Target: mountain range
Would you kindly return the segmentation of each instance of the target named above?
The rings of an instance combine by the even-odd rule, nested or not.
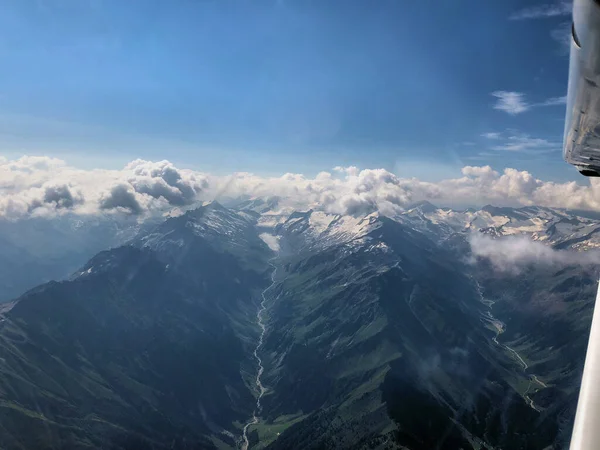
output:
[[[277,198],[207,204],[166,220],[135,228],[75,270],[69,278],[41,285],[0,306],[0,448],[111,448],[392,449],[521,449],[560,448],[568,444],[593,307],[598,268],[594,262],[579,265],[577,258],[557,259],[551,264],[528,263],[506,272],[473,252],[471,239],[474,234],[498,243],[519,235],[551,251],[579,255],[600,245],[600,226],[594,214],[537,207],[452,210],[423,202],[390,217],[376,212],[359,216],[342,216],[314,210],[296,211],[280,208]]]
[[[74,215],[65,215],[54,218],[32,218],[14,221],[8,220],[0,220],[0,301],[12,300],[27,290],[47,281],[65,279],[100,251],[119,246],[127,242],[147,227],[154,227],[156,219],[151,219],[145,223],[139,223],[134,217],[92,217],[81,217]]]

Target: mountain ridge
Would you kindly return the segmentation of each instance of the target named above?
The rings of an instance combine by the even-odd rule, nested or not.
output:
[[[435,444],[445,448],[540,448],[565,439],[564,424],[572,413],[580,364],[568,359],[569,342],[556,338],[522,305],[535,306],[526,296],[552,295],[556,304],[573,311],[566,321],[548,311],[544,314],[565,333],[576,332],[575,355],[585,351],[586,328],[591,312],[594,269],[569,268],[534,269],[539,282],[531,284],[526,272],[516,280],[528,289],[518,291],[513,278],[495,272],[489,264],[471,265],[465,257],[469,234],[494,229],[498,238],[525,235],[544,244],[579,251],[597,246],[594,220],[546,208],[496,209],[458,211],[421,204],[391,217],[376,213],[355,217],[310,210],[288,213],[276,210],[278,203],[243,203],[237,211],[215,202],[170,218],[131,239],[127,245],[98,253],[68,280],[39,286],[5,307],[0,314],[0,356],[6,364],[0,368],[0,391],[3,395],[1,447],[24,448],[33,445],[60,448],[58,441],[78,449],[102,445],[106,448],[168,448],[235,448],[241,444],[242,428],[252,417],[257,393],[253,384],[258,368],[252,356],[261,332],[256,319],[264,289],[269,286],[270,264],[276,264],[279,274],[264,300],[264,345],[259,347],[265,390],[259,422],[248,427],[249,448],[430,448]],[[261,237],[264,232],[276,239],[281,250],[273,252]],[[40,430],[39,439],[15,431],[25,426]],[[249,214],[248,207],[263,209]],[[436,426],[426,426],[428,416]],[[510,290],[512,299],[501,297]],[[563,367],[562,376],[553,367]]]

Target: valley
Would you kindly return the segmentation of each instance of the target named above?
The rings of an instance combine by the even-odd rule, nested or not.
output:
[[[522,369],[526,374],[529,367],[527,363],[516,350],[509,346],[498,341],[498,339],[506,329],[506,324],[496,318],[492,315],[491,311],[495,302],[493,300],[485,299],[482,293],[480,285],[477,282],[477,290],[480,296],[480,301],[489,308],[482,316],[482,320],[491,327],[491,330],[495,333],[492,340],[496,345],[505,350],[522,365]],[[526,389],[523,393],[523,396],[529,406],[540,413],[541,410],[530,397],[529,394],[541,389],[549,387],[538,379],[537,375],[531,374],[526,375],[531,379]]]
[[[393,218],[377,213],[343,217],[318,211],[282,212],[275,203],[255,201],[229,208],[213,202],[142,231],[126,245],[99,253],[65,281],[42,285],[3,307],[0,343],[1,447],[17,449],[68,441],[72,448],[192,448],[245,449],[345,448],[366,449],[542,448],[567,442],[593,300],[595,268],[570,265],[526,268],[518,273],[499,272],[485,260],[475,265],[469,259],[469,233],[478,232],[500,238],[520,233],[551,246],[572,246],[571,252],[596,245],[589,218],[565,219],[565,213],[543,209],[451,211],[420,204]],[[38,432],[25,435],[16,431],[24,427]]]
[[[255,383],[257,391],[256,406],[251,420],[243,427],[242,443],[241,450],[248,450],[249,444],[247,433],[250,426],[255,425],[259,422],[262,409],[261,400],[267,390],[262,383],[262,377],[264,370],[262,359],[259,353],[263,344],[265,335],[267,330],[264,315],[267,311],[267,299],[266,295],[268,291],[272,289],[276,282],[275,278],[277,269],[273,264],[273,259],[270,263],[274,269],[271,275],[271,283],[266,289],[261,292],[261,299],[257,313],[257,323],[260,328],[260,333],[258,342],[253,352],[253,355],[257,362],[258,368]]]

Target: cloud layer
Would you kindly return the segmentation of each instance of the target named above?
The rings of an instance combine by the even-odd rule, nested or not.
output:
[[[495,269],[504,272],[517,273],[529,265],[545,266],[568,265],[587,265],[600,264],[600,252],[596,251],[578,252],[556,250],[540,242],[534,241],[524,236],[513,236],[496,239],[480,233],[474,233],[469,240],[473,256],[489,260]]]
[[[0,159],[0,217],[11,218],[19,218],[25,216],[46,216],[70,211],[82,214],[94,214],[101,211],[107,213],[118,212],[130,214],[139,214],[163,211],[175,206],[189,205],[195,202],[202,191],[208,186],[206,177],[198,173],[188,170],[177,169],[168,161],[153,162],[141,160],[132,161],[123,170],[83,170],[68,166],[64,161],[47,157],[33,157],[25,156],[16,160]]]
[[[120,170],[84,170],[72,167],[57,159],[42,157],[24,157],[17,160],[0,159],[0,217],[11,219],[33,216],[49,216],[71,212],[82,215],[99,214],[122,214],[143,216],[153,214],[160,214],[194,205],[199,202],[227,197],[280,197],[280,206],[298,209],[314,208],[333,213],[360,215],[376,211],[391,215],[401,211],[409,204],[422,200],[429,200],[441,206],[479,206],[490,203],[497,205],[517,206],[534,205],[600,211],[600,182],[595,179],[588,180],[586,185],[547,182],[533,177],[530,173],[511,168],[498,172],[487,166],[465,166],[461,177],[433,182],[425,182],[415,178],[400,178],[383,169],[359,169],[355,167],[337,167],[329,172],[322,172],[313,177],[290,173],[277,177],[263,177],[248,173],[237,173],[227,176],[218,176],[176,167],[167,161],[154,162],[141,160],[133,161]]]

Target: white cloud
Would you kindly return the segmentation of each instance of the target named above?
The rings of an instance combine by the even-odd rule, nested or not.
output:
[[[567,100],[567,96],[553,97],[537,103],[530,103],[525,100],[525,94],[520,92],[502,91],[496,91],[490,94],[498,99],[492,108],[503,111],[511,115],[517,115],[536,107],[554,106],[565,105]],[[482,137],[492,138],[497,133],[484,133]]]
[[[426,182],[413,178],[400,178],[382,169],[362,169],[352,168],[341,177],[323,171],[313,179],[297,174],[287,174],[281,177],[265,178],[249,174],[237,174],[222,180],[211,178],[211,186],[215,189],[220,189],[220,185],[227,183],[227,189],[222,191],[229,195],[270,196],[274,195],[281,198],[280,205],[298,209],[316,208],[333,213],[347,214],[351,213],[360,214],[373,210],[392,215],[407,205],[420,200],[429,200],[440,205],[457,206],[470,206],[488,204],[515,206],[537,205],[562,208],[600,210],[600,180],[590,178],[587,185],[579,185],[575,182],[563,183],[546,182],[536,178],[528,172],[506,167],[501,173],[488,166],[467,166],[462,169],[462,177],[442,180],[435,182]]]
[[[558,142],[553,142],[540,138],[534,138],[527,135],[512,135],[506,137],[505,141],[501,144],[491,147],[492,150],[508,151],[517,152],[532,151],[538,153],[545,151],[550,151],[560,149],[562,145]]]
[[[559,50],[562,55],[568,55],[570,51],[572,37],[571,30],[571,22],[563,22],[551,31],[550,35],[552,39],[556,41],[559,45]]]
[[[551,106],[562,105],[566,105],[567,100],[567,96],[565,95],[566,96],[556,97],[550,98],[536,105],[541,106]]]
[[[573,10],[573,2],[568,0],[563,0],[554,3],[523,9],[514,13],[510,17],[511,20],[525,20],[536,19],[561,18],[571,15]],[[550,33],[553,40],[558,41],[560,52],[564,55],[568,55],[571,43],[571,20],[562,22],[554,29]]]
[[[524,98],[524,94],[519,92],[505,91],[496,91],[490,94],[498,99],[494,105],[494,109],[500,110],[512,115],[516,115],[524,112],[530,109],[531,105],[526,102]]]
[[[535,265],[540,266],[571,265],[581,265],[600,264],[600,251],[575,252],[556,250],[540,242],[534,241],[524,236],[512,236],[495,239],[489,236],[479,233],[473,233],[469,240],[472,253],[475,258],[481,258],[489,260],[496,270],[504,272],[517,273],[527,266]]]
[[[491,132],[482,134],[481,136],[491,141],[488,150],[518,152],[529,154],[540,154],[558,151],[562,148],[562,143],[558,141],[552,141],[542,138],[533,137],[515,130],[508,130],[504,132]],[[488,153],[480,153],[481,156],[498,156],[498,154]],[[549,101],[556,102],[552,104],[558,104],[561,98],[556,98],[547,100]]]
[[[514,206],[535,205],[600,211],[600,181],[596,179],[587,180],[587,184],[547,182],[536,178],[529,173],[511,168],[497,171],[488,166],[467,166],[462,169],[462,176],[431,182],[422,181],[416,178],[401,178],[383,169],[338,168],[331,172],[322,172],[313,177],[290,173],[277,177],[265,177],[247,173],[236,173],[226,176],[217,176],[179,168],[168,162],[133,161],[120,170],[81,170],[56,159],[23,157],[17,160],[0,159],[0,217],[13,218],[60,215],[69,212],[81,215],[126,213],[140,216],[157,215],[194,206],[198,202],[226,197],[278,197],[280,208],[305,210],[313,208],[332,213],[361,215],[374,211],[393,216],[411,203],[421,200],[429,200],[441,206],[473,206],[487,204]],[[545,141],[515,139],[513,145],[541,146]]]
[[[72,212],[80,214],[97,214],[100,210],[108,213],[123,211],[135,214],[158,213],[175,206],[189,205],[196,201],[203,189],[207,188],[207,177],[202,174],[188,170],[177,169],[167,161],[153,162],[138,160],[131,162],[123,170],[83,170],[68,166],[64,161],[47,157],[33,157],[25,156],[16,160],[0,159],[0,217],[42,216]]]
[[[487,139],[490,139],[495,140],[500,138],[501,134],[502,133],[494,132],[486,132],[488,133],[483,133],[481,136]]]
[[[570,15],[572,11],[572,1],[561,1],[555,3],[526,8],[516,12],[510,16],[510,20],[523,20],[547,18]]]
[[[208,187],[208,183],[204,177],[197,177],[191,172],[184,172],[177,169],[169,161],[152,162],[137,159],[128,164],[125,169],[132,172],[128,179],[129,183],[133,186],[135,191],[139,193],[146,194],[156,199],[163,198],[173,205],[185,205],[194,202],[198,195],[204,188]]]

